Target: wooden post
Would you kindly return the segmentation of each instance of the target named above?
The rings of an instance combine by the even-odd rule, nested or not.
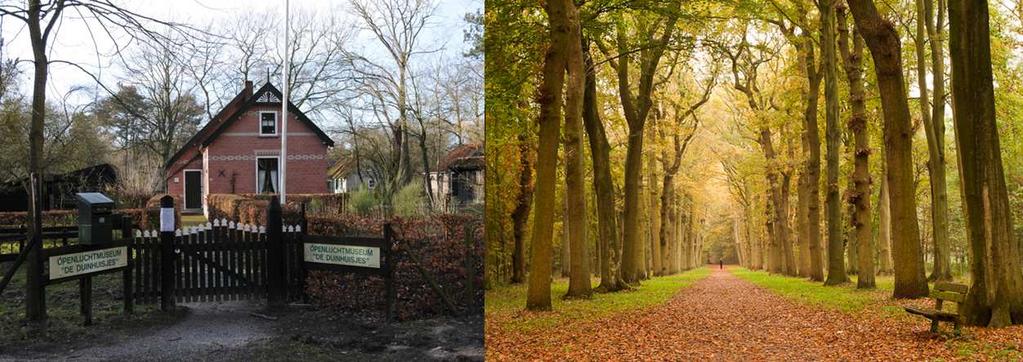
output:
[[[84,325],[88,326],[92,324],[92,276],[87,276],[79,279],[80,307],[80,311],[84,319]]]
[[[309,303],[309,295],[305,292],[306,284],[306,280],[308,276],[307,268],[305,267],[304,256],[304,237],[309,233],[308,222],[306,216],[306,203],[302,203],[301,210],[301,218],[300,223],[301,227],[301,231],[297,236],[295,250],[297,250],[297,266],[299,269],[299,295],[301,295],[303,303]]]
[[[271,307],[284,305],[283,298],[284,289],[283,274],[284,252],[282,239],[283,225],[281,206],[278,196],[272,196],[268,207],[267,216],[267,246],[268,250],[267,254],[268,296],[268,303]]]
[[[41,176],[33,172],[30,178],[30,199],[31,221],[30,239],[28,246],[26,264],[26,293],[25,302],[27,319],[31,321],[40,321],[45,320],[47,316],[45,302],[44,267],[44,262],[42,254],[42,221]]]
[[[127,260],[127,264],[123,272],[122,277],[123,285],[122,290],[124,305],[124,314],[133,314],[133,300],[134,296],[133,283],[133,263],[134,265],[132,234],[131,236],[132,223],[127,215],[122,215],[121,226],[121,240],[126,244]]]
[[[396,267],[396,262],[394,254],[392,253],[393,235],[393,229],[389,222],[384,225],[384,243],[382,247],[382,253],[385,257],[385,275],[384,277],[386,293],[385,301],[386,305],[386,321],[390,322],[396,319],[395,307],[396,299],[396,291],[394,279],[394,271]]]
[[[474,241],[472,235],[472,229],[471,224],[465,224],[464,229],[464,241],[466,253],[465,262],[465,266],[467,278],[466,283],[466,293],[467,297],[466,304],[466,314],[472,314],[476,305],[475,287],[477,271],[475,269]]]
[[[168,195],[161,198],[160,233],[160,259],[159,268],[161,296],[161,310],[166,312],[174,309],[174,301],[173,297],[174,291],[174,231],[175,227],[174,216],[174,201],[172,197]]]

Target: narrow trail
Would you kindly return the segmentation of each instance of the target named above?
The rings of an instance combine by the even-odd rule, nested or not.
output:
[[[745,281],[715,266],[711,275],[682,290],[664,305],[656,307],[573,324],[555,329],[525,333],[508,331],[492,334],[487,338],[488,358],[516,360],[525,359],[610,360],[693,360],[702,359],[731,361],[752,360],[926,360],[957,358],[956,353],[945,346],[946,339],[928,334],[926,322],[908,323],[879,316],[838,312],[796,303]]]

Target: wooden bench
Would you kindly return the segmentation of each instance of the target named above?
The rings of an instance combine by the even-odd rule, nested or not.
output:
[[[908,313],[922,316],[931,320],[931,326],[930,330],[933,334],[938,332],[939,321],[952,322],[954,325],[954,332],[957,336],[961,334],[960,323],[960,316],[958,313],[959,308],[965,300],[968,286],[961,284],[942,282],[937,282],[930,293],[930,297],[935,299],[935,308],[931,309],[911,307],[904,307]],[[952,312],[943,310],[943,301],[948,301],[956,303],[956,312]]]

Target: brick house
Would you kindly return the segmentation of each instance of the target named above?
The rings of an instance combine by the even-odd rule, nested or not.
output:
[[[278,193],[279,187],[281,92],[269,82],[254,92],[251,81],[246,81],[244,89],[191,138],[169,160],[164,167],[168,193],[182,197],[184,212],[206,212],[206,196],[211,193]],[[287,192],[291,194],[328,193],[327,176],[327,150],[335,143],[300,110],[289,102],[287,172]]]

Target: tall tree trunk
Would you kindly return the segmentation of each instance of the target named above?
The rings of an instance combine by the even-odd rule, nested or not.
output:
[[[783,267],[783,270],[786,275],[793,276],[797,276],[797,268],[795,256],[792,244],[790,221],[790,210],[789,201],[791,194],[791,169],[782,173],[781,198],[782,203],[779,212],[778,219],[782,226],[782,233],[780,237]]]
[[[662,219],[661,214],[664,208],[658,190],[658,179],[656,161],[655,157],[648,157],[648,164],[649,176],[647,185],[649,192],[648,214],[650,221],[650,235],[648,251],[649,255],[649,262],[648,277],[660,274],[661,262],[661,239]]]
[[[775,151],[773,145],[770,129],[763,125],[760,130],[758,139],[767,161],[765,165],[768,184],[768,205],[765,209],[766,217],[765,225],[769,234],[767,256],[767,270],[772,273],[784,273],[782,246],[784,231],[784,222],[780,217],[782,213],[783,198]]]
[[[513,233],[514,243],[512,255],[512,277],[510,281],[514,284],[525,282],[525,229],[528,219],[533,196],[533,151],[527,134],[523,133],[518,136],[519,159],[520,163],[519,174],[519,192],[514,210],[511,215],[513,223]]]
[[[927,140],[929,160],[927,165],[932,202],[931,208],[934,266],[928,280],[951,280],[950,242],[948,234],[949,214],[947,192],[944,141],[944,60],[941,36],[943,32],[935,27],[933,0],[917,0],[917,41],[918,83],[920,94],[921,115]],[[928,106],[927,99],[925,39],[929,39],[928,43],[932,52],[931,67],[933,87],[933,102]],[[944,7],[939,2],[937,24],[944,24]]]
[[[808,147],[806,168],[807,184],[807,237],[810,265],[808,274],[811,280],[818,281],[824,281],[822,260],[823,256],[820,227],[820,192],[819,188],[820,172],[820,143],[818,123],[818,108],[820,84],[822,80],[821,71],[817,70],[812,36],[806,35],[804,68],[808,79],[809,87],[807,94],[806,107],[804,114],[804,134],[806,138]]]
[[[990,47],[989,8],[986,0],[966,0],[949,2],[950,38],[954,123],[962,184],[963,206],[971,255],[970,266],[972,283],[961,311],[967,324],[997,327],[1023,323],[1023,269],[1020,246],[1013,235],[1012,217],[1005,183],[996,117]]]
[[[568,6],[575,6],[566,0],[553,0],[546,3],[546,11],[550,20],[550,43],[543,64],[543,78],[539,93],[538,102],[540,106],[539,122],[539,138],[537,154],[535,198],[543,202],[552,202],[555,198],[557,156],[560,128],[563,85],[566,65],[566,51],[569,39],[567,19]],[[526,310],[551,310],[552,247],[554,212],[554,207],[535,207],[531,243],[531,255],[530,272],[528,277]]]
[[[633,92],[630,86],[629,56],[620,57],[616,62],[609,62],[616,70],[622,109],[628,125],[628,141],[625,166],[623,241],[623,279],[629,283],[636,283],[643,277],[644,261],[642,233],[640,229],[640,184],[642,177],[642,159],[644,130],[647,116],[651,106],[651,96],[654,86],[654,75],[667,45],[673,36],[679,12],[674,11],[654,23],[663,24],[663,32],[656,38],[652,29],[644,40],[650,42],[640,52],[640,69],[638,90],[633,98]],[[628,54],[634,50],[629,49],[624,23],[619,22],[616,33],[618,54]]]
[[[622,250],[619,237],[615,206],[615,192],[611,175],[611,169],[609,157],[610,146],[600,116],[596,96],[596,77],[592,59],[589,54],[588,47],[584,45],[584,58],[587,72],[585,84],[583,118],[590,146],[593,169],[593,180],[598,218],[600,271],[601,281],[597,289],[603,292],[611,292],[621,290],[626,286],[621,277],[621,256]]]
[[[891,250],[891,228],[890,205],[886,172],[882,171],[878,205],[878,243],[879,247],[878,256],[878,274],[889,275],[893,273]]]
[[[835,4],[835,0],[819,0],[818,7],[820,12],[821,30],[822,66],[824,75],[825,93],[827,183],[826,200],[826,208],[828,247],[828,275],[824,285],[832,285],[844,283],[848,281],[844,264],[844,246],[842,232],[842,219],[839,195],[839,157],[838,150],[840,135],[838,127],[839,109],[837,69]]]
[[[913,133],[902,66],[900,40],[893,24],[880,16],[872,0],[848,0],[849,7],[855,21],[857,31],[861,34],[872,56],[882,105],[884,122],[885,152],[892,224],[900,226],[893,230],[893,253],[895,277],[894,298],[916,298],[928,295],[921,242],[916,212],[915,187],[913,179],[912,144]]]
[[[799,276],[807,278],[811,277],[811,262],[809,244],[808,219],[809,189],[809,179],[804,167],[802,171],[799,172],[797,182],[797,200],[796,223],[797,232],[798,258],[798,268]],[[808,151],[808,143],[804,134],[801,138],[803,149]]]
[[[851,221],[858,248],[858,257],[856,261],[858,266],[857,288],[866,289],[875,288],[874,251],[871,230],[870,200],[872,192],[870,187],[869,156],[871,152],[869,144],[865,103],[866,93],[863,81],[863,69],[862,62],[864,46],[862,38],[856,33],[852,33],[853,48],[849,48],[849,31],[844,7],[840,8],[837,13],[840,37],[838,43],[844,62],[844,67],[849,87],[849,97],[852,111],[848,125],[854,140],[854,169],[852,177],[854,187],[849,197],[849,201],[852,206]]]
[[[566,211],[566,226],[569,230],[570,265],[569,286],[566,297],[589,297],[591,293],[591,277],[589,267],[590,262],[586,232],[588,226],[583,151],[583,131],[582,118],[585,81],[585,71],[582,49],[581,27],[578,11],[572,2],[566,0],[568,33],[566,62],[567,72],[565,103],[565,127],[564,132],[566,185],[565,196],[568,207]]]
[[[33,53],[34,69],[31,122],[29,136],[30,206],[30,242],[33,246],[27,251],[26,266],[26,291],[25,296],[26,318],[31,321],[40,321],[47,318],[44,282],[42,278],[44,261],[42,251],[42,193],[44,130],[46,111],[46,87],[48,75],[48,59],[46,54],[47,36],[50,29],[48,25],[45,35],[41,25],[44,16],[39,0],[28,0],[27,20]],[[56,12],[54,19],[58,18],[64,6],[63,0],[58,0],[58,4],[53,6]]]
[[[655,272],[658,275],[665,275],[669,274],[668,262],[671,246],[670,231],[673,227],[672,212],[672,207],[674,196],[674,174],[669,172],[671,170],[665,169],[662,184],[661,201],[661,217],[662,223],[660,227],[659,247],[660,251],[658,257],[659,261],[659,267],[655,267]]]

